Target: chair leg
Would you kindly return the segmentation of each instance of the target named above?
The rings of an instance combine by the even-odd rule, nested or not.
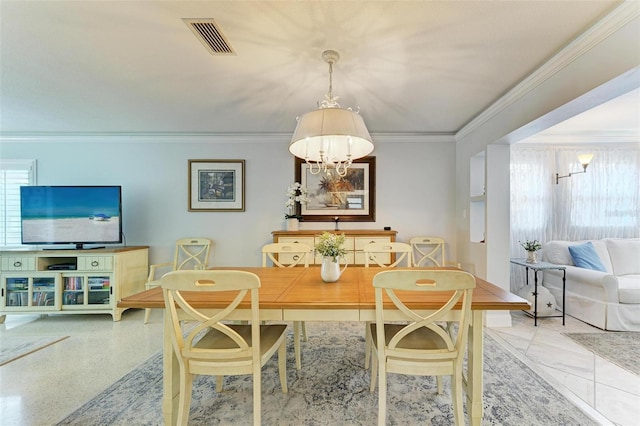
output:
[[[223,391],[224,383],[224,376],[216,376],[216,392],[218,392],[219,393]]]
[[[370,364],[371,359],[372,343],[372,338],[370,334],[370,328],[371,322],[365,322],[365,369],[368,369]]]
[[[454,369],[454,374],[451,378],[451,393],[453,405],[455,425],[464,425],[463,399],[462,394],[463,390],[462,383],[462,372],[457,369]]]
[[[443,391],[442,376],[436,376],[437,388],[437,392],[439,395],[442,394]]]
[[[300,342],[300,338],[301,330],[300,332],[301,321],[294,321],[294,333],[293,331],[294,339],[294,348],[296,367],[299,371],[301,368],[301,357]]]
[[[376,350],[372,348],[372,352],[371,357],[372,357],[371,364],[371,372],[370,387],[370,391],[372,394],[375,390],[375,389],[378,373],[378,363]]]
[[[178,426],[187,426],[189,417],[190,408],[192,391],[193,375],[188,373],[182,369],[180,373],[180,387],[179,404],[177,416],[177,422]]]
[[[260,362],[255,362],[253,368],[253,422],[254,426],[261,426],[261,367]]]
[[[287,393],[288,391],[286,372],[286,345],[284,339],[283,342],[280,346],[278,352],[279,374],[280,381],[283,393]]]
[[[147,308],[145,310],[144,320],[144,324],[147,324],[148,322],[151,311],[151,309]]]
[[[379,379],[378,394],[379,392],[378,405],[378,426],[385,426],[386,420],[386,393],[387,383],[386,370],[383,364],[383,360],[379,358],[378,361]]]

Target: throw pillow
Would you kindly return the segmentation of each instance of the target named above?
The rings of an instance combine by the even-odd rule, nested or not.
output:
[[[578,267],[605,272],[607,272],[601,261],[591,241],[580,245],[569,246],[568,248],[574,263]]]

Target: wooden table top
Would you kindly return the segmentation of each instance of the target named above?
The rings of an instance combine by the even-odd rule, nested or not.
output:
[[[346,309],[375,310],[374,290],[372,283],[374,276],[386,268],[349,266],[345,271],[337,283],[324,283],[320,276],[320,267],[311,267],[307,268],[243,267],[213,268],[222,269],[242,270],[254,273],[261,279],[261,287],[259,291],[261,309]],[[473,293],[472,310],[525,310],[531,308],[526,300],[481,279],[476,277],[476,288]],[[121,299],[117,305],[121,308],[165,308],[161,288],[154,288]],[[220,308],[232,299],[231,293],[194,293],[198,298],[192,301],[186,293],[185,298],[197,308]],[[443,293],[419,293],[413,292],[412,303],[407,303],[410,308],[429,309],[439,308],[447,296]],[[242,304],[238,308],[249,308],[249,295]],[[414,270],[417,268],[395,268],[395,270],[408,269]],[[389,307],[394,307],[389,300]]]

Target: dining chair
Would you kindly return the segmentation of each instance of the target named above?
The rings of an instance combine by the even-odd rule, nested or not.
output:
[[[149,265],[149,274],[145,286],[147,290],[156,287],[160,286],[161,271],[163,273],[180,270],[203,270],[208,267],[209,257],[212,241],[205,238],[184,238],[176,240],[173,262],[168,262]],[[152,309],[145,309],[144,324],[148,323],[150,313]]]
[[[474,276],[466,272],[458,270],[389,270],[378,273],[374,278],[373,285],[375,292],[376,322],[369,325],[368,331],[373,341],[373,356],[371,383],[371,392],[375,391],[376,379],[379,371],[378,424],[384,426],[386,419],[387,374],[451,376],[451,395],[456,425],[464,425],[463,402],[463,364],[470,318],[472,293],[476,285]],[[442,301],[439,308],[424,314],[411,310],[410,301],[420,297],[414,293],[434,293],[432,299]],[[447,316],[458,304],[461,308],[456,317],[457,330],[454,337],[442,325],[442,321],[452,321]],[[386,322],[386,315],[393,311],[393,322]],[[408,323],[397,323],[399,316],[405,317]],[[390,309],[389,300],[391,301],[397,310]]]
[[[253,424],[259,426],[261,422],[261,375],[264,364],[278,351],[279,378],[283,393],[287,393],[286,368],[286,324],[261,325],[259,318],[259,294],[260,278],[251,272],[230,270],[181,270],[165,274],[161,280],[165,305],[165,314],[170,318],[170,339],[179,367],[180,387],[177,425],[188,425],[194,375],[208,375],[217,376],[217,391],[222,392],[223,375],[253,375]],[[198,292],[205,293],[232,292],[220,297],[227,306],[214,312],[202,311],[188,303],[182,296],[182,292]],[[250,303],[251,319],[250,324],[239,324],[227,323],[244,298],[250,293]],[[189,322],[189,327],[184,327],[185,322]]]
[[[262,247],[262,267],[268,267],[268,260],[272,262],[273,266],[283,268],[300,266],[309,267],[312,254],[312,248],[305,244],[293,242],[294,243],[273,243],[267,244]],[[301,334],[305,342],[307,339],[306,326],[304,321],[294,321],[294,328],[293,332],[294,338],[294,350],[297,370],[301,370],[301,351],[300,346]]]
[[[438,266],[436,267],[448,266],[445,257],[445,240],[438,237],[418,236],[410,239],[409,243],[413,249],[413,253],[414,266]]]
[[[365,267],[369,267],[373,265],[380,267],[391,268],[398,266],[403,266],[412,267],[412,248],[410,244],[399,242],[372,242],[365,245],[363,248],[365,259]],[[369,368],[372,350],[372,342],[370,338],[369,333],[365,332],[365,369]],[[369,326],[370,322],[365,322],[366,330]],[[395,260],[391,261],[393,253]]]

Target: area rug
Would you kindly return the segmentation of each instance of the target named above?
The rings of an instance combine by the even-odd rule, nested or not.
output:
[[[8,336],[4,333],[0,338],[0,366],[4,365],[54,344],[68,338],[69,336],[60,337],[38,336]]]
[[[307,322],[308,342],[302,342],[302,370],[296,371],[290,335],[287,356],[288,395],[282,393],[279,384],[276,356],[264,366],[262,376],[262,424],[267,425],[371,425],[377,423],[377,392],[369,393],[370,370],[364,370],[364,326],[360,323],[329,323]],[[489,336],[485,335],[484,396],[484,425],[593,425],[597,424]],[[162,425],[162,356],[158,353],[61,421],[59,425]],[[391,374],[388,382],[387,425],[425,424],[452,425],[453,421],[449,379],[444,379],[444,394],[437,395],[435,378],[407,376]],[[215,392],[215,377],[200,377],[195,380],[189,425],[248,425],[252,423],[252,380],[250,376],[225,377],[225,390],[220,393]]]
[[[612,332],[592,333],[563,333],[568,337],[597,355],[637,375],[640,375],[640,343],[640,332]]]

